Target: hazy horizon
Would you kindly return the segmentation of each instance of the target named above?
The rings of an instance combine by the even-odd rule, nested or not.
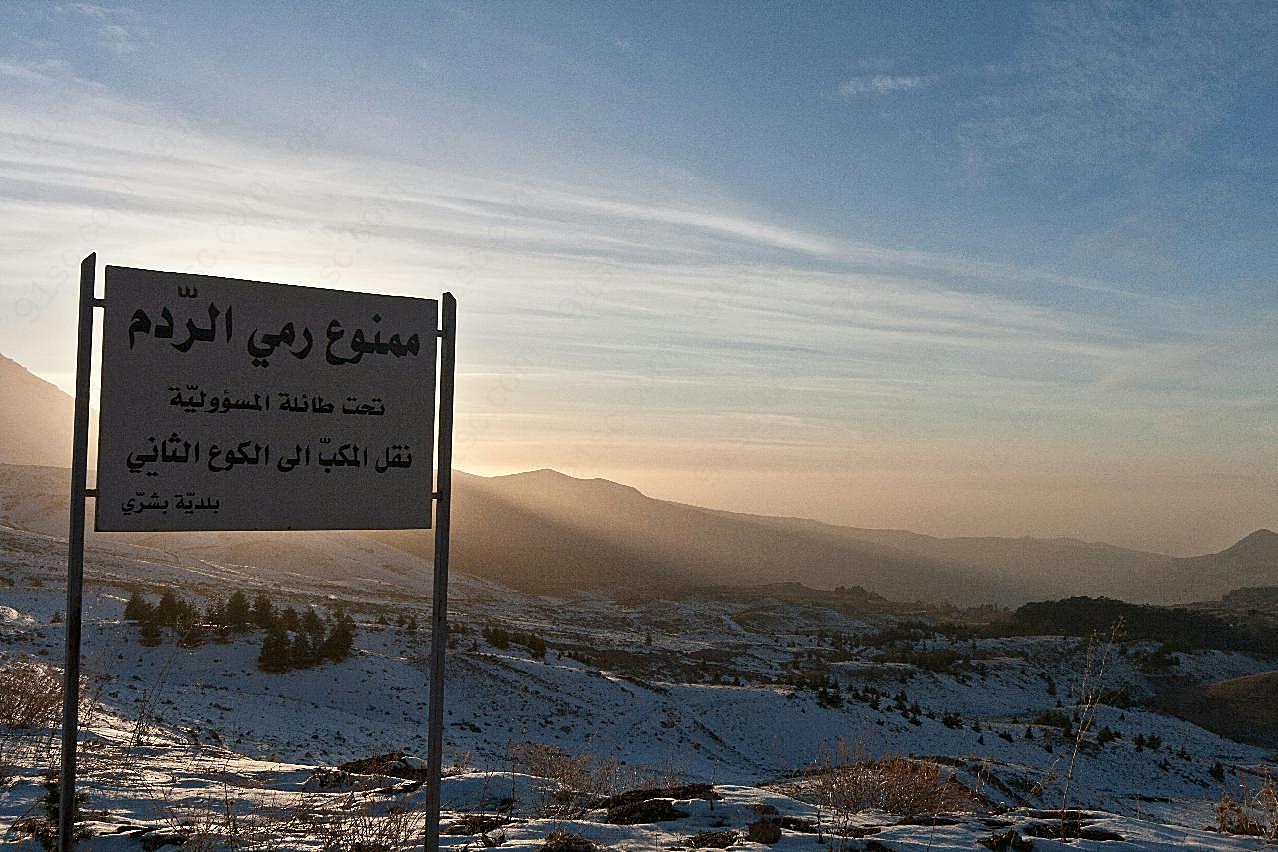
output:
[[[0,351],[68,392],[72,388],[77,263],[92,250],[106,263],[419,296],[452,290],[460,302],[457,468],[485,475],[546,467],[631,484],[651,496],[718,508],[940,535],[1067,536],[1180,555],[1219,551],[1256,528],[1278,526],[1278,259],[1273,244],[1278,162],[1267,129],[1278,119],[1278,8],[1271,5],[1034,4],[1012,17],[1003,6],[833,8],[780,16],[771,5],[418,5],[409,14],[325,4],[258,9],[251,26],[218,8],[15,3],[0,8],[0,133],[6,153],[0,160]]]

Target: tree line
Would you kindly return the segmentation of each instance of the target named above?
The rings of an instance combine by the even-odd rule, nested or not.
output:
[[[340,607],[325,617],[309,606],[300,611],[290,605],[279,609],[266,593],[259,593],[250,601],[245,593],[237,590],[225,599],[212,598],[203,614],[193,603],[178,597],[172,589],[166,589],[155,604],[138,592],[134,592],[125,606],[124,619],[138,624],[140,644],[151,646],[161,644],[167,629],[180,647],[197,647],[212,634],[215,641],[228,643],[232,634],[246,635],[256,630],[264,633],[257,664],[262,671],[277,673],[345,660],[352,651],[356,628],[354,620]]]

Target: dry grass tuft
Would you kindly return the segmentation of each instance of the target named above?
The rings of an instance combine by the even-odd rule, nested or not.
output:
[[[19,655],[5,660],[0,666],[0,727],[9,730],[28,730],[59,725],[62,701],[62,678],[60,672],[47,664]]]
[[[1266,769],[1261,784],[1254,790],[1240,777],[1236,791],[1237,799],[1226,790],[1215,809],[1217,831],[1224,833],[1263,837],[1268,841],[1278,840],[1278,787]]]
[[[644,787],[671,787],[682,781],[682,776],[672,768],[658,769],[625,766],[616,757],[602,757],[586,752],[571,752],[551,743],[532,741],[512,746],[511,756],[514,767],[529,774],[552,782],[553,788],[547,791],[547,797],[540,810],[545,816],[565,817],[577,815],[589,807],[597,806],[598,801],[628,789]]]
[[[970,789],[955,779],[951,770],[925,761],[896,757],[866,758],[859,744],[851,748],[840,738],[835,754],[824,753],[815,768],[808,771],[803,779],[786,786],[786,793],[817,806],[827,815],[830,833],[843,839],[856,833],[852,823],[857,815],[866,810],[878,810],[909,820],[937,817],[942,814],[972,812],[981,806],[980,798]]]

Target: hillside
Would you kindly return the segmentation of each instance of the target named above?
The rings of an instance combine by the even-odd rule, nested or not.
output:
[[[548,469],[491,478],[455,473],[453,563],[458,569],[525,591],[558,594],[597,589],[620,597],[674,595],[705,586],[747,586],[791,581],[815,588],[859,587],[893,600],[1011,605],[1078,595],[1103,596],[1144,603],[1179,603],[1216,599],[1235,589],[1278,584],[1278,534],[1261,529],[1220,553],[1182,559],[1071,539],[995,538],[939,538],[902,530],[875,530],[713,510],[648,497],[633,488],[601,479],[578,479]],[[72,400],[65,393],[0,355],[0,464],[42,464],[50,467],[0,469],[0,494],[7,523],[55,535],[65,535],[65,468],[69,462]],[[273,552],[288,570],[338,574],[353,537],[335,532],[288,536],[215,534],[115,537],[111,539],[197,554],[203,559],[245,563],[250,553]],[[375,533],[377,541],[429,559],[434,537],[428,532]]]
[[[1278,672],[1271,671],[1226,679],[1201,687],[1190,686],[1167,692],[1158,702],[1160,708],[1208,730],[1237,741],[1272,748],[1278,743]]]
[[[0,464],[42,465],[69,468],[71,464],[71,441],[74,403],[71,397],[54,385],[39,378],[15,361],[0,355]]]
[[[779,852],[809,849],[835,817],[895,849],[974,849],[997,828],[1036,837],[1035,848],[1100,848],[1052,843],[1045,825],[1066,794],[1087,824],[1123,848],[1259,849],[1260,843],[1207,832],[1220,791],[1217,774],[1271,772],[1273,743],[1241,744],[1151,707],[1161,676],[1149,673],[1149,643],[1127,643],[1095,676],[1087,673],[1094,651],[1087,641],[1054,636],[949,638],[920,628],[911,615],[860,615],[812,604],[803,589],[773,586],[760,606],[704,598],[630,605],[597,600],[560,601],[498,589],[458,572],[450,596],[451,635],[447,655],[444,809],[455,847],[481,848],[474,814],[514,816],[504,848],[535,850],[553,827],[572,827],[618,849],[689,848],[691,834],[713,830],[744,831],[763,814],[783,817]],[[352,849],[373,834],[332,833],[344,822],[388,819],[395,810],[419,820],[423,803],[419,780],[428,682],[428,567],[403,556],[401,583],[370,584],[359,572],[385,556],[348,554],[347,576],[320,580],[261,564],[231,565],[127,547],[97,546],[87,554],[84,635],[86,757],[79,774],[98,848],[252,848]],[[40,811],[45,771],[56,759],[57,669],[62,641],[64,546],[37,533],[0,528],[0,684],[31,683],[50,700],[37,724],[7,731],[7,791],[0,804],[1,848],[34,849],[22,819]],[[256,627],[220,630],[214,614],[235,590],[268,596],[267,610],[285,624],[289,607],[331,619],[339,608],[355,620],[354,650],[348,657],[274,673],[256,666],[270,631]],[[909,756],[956,792],[947,806],[911,805],[912,797],[844,808],[821,795],[825,761],[847,762],[895,784],[911,776],[878,774],[879,759]],[[714,785],[722,799],[686,801],[623,826],[605,806],[553,795],[576,778],[590,783],[569,790],[589,796],[684,783]],[[1177,654],[1177,677],[1189,689],[1261,675],[1272,664],[1240,652],[1192,651]],[[135,593],[154,606],[166,590],[209,618],[189,636],[165,625],[154,640],[124,615]],[[1087,704],[1088,689],[1100,686],[1116,703]],[[1067,795],[1059,768],[1078,748]],[[1069,724],[1074,713],[1088,716],[1088,730]]]
[[[1143,603],[1178,603],[1217,598],[1238,587],[1278,582],[1278,555],[1270,555],[1270,533],[1255,533],[1222,553],[1184,559],[1068,539],[936,538],[906,531],[858,529],[798,519],[737,514],[649,498],[630,487],[600,479],[584,480],[545,470],[492,478],[458,477],[454,509],[455,561],[466,570],[524,590],[560,593],[584,587],[622,593],[656,590],[668,593],[701,585],[757,585],[789,580],[814,587],[860,586],[893,600],[1007,605],[1079,595],[1103,596]],[[389,533],[378,538],[419,554],[429,554],[429,533]]]
[[[1227,549],[1215,554],[1170,560],[1149,578],[1155,586],[1176,590],[1179,600],[1204,600],[1220,597],[1224,592],[1246,587],[1258,587],[1278,584],[1278,534],[1263,528],[1254,532]]]
[[[762,517],[721,512],[649,498],[634,489],[604,480],[580,480],[549,470],[491,478],[457,477],[454,507],[454,561],[459,568],[525,591],[563,593],[585,588],[610,590],[622,596],[678,593],[696,587],[727,584],[751,585],[790,580],[815,586],[862,585],[890,598],[910,600],[929,587],[942,596],[958,588],[962,578],[943,564],[872,543],[841,536],[837,528],[789,529]],[[430,533],[387,533],[377,537],[410,550],[429,554]]]

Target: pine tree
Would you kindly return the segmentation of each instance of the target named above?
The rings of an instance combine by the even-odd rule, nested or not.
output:
[[[313,645],[322,642],[325,632],[325,627],[322,620],[312,607],[308,607],[301,617],[301,629],[306,633],[308,638]]]
[[[291,632],[296,632],[300,630],[300,618],[298,612],[291,606],[287,606],[280,614],[280,619],[285,629]]]
[[[279,673],[288,671],[290,659],[290,646],[288,634],[281,625],[275,624],[268,629],[259,654],[258,663],[258,668],[264,672]]]
[[[246,597],[242,591],[237,590],[229,598],[226,605],[226,620],[229,627],[238,632],[245,632],[249,629],[250,619],[250,608]]]
[[[146,620],[151,614],[153,608],[136,590],[131,596],[124,609],[123,615],[125,619],[136,623]]]
[[[289,652],[289,663],[292,668],[306,668],[312,666],[316,662],[312,647],[305,633],[299,632],[294,635]]]
[[[172,589],[166,589],[162,594],[159,602],[155,609],[155,620],[160,626],[173,627],[177,624],[179,613],[179,603]]]
[[[271,601],[264,593],[259,593],[254,599],[250,615],[251,623],[257,628],[270,629],[276,622],[276,614]]]
[[[350,655],[353,645],[355,630],[354,621],[344,613],[340,612],[335,616],[332,630],[320,647],[320,656],[324,659],[339,662],[345,659]]]

